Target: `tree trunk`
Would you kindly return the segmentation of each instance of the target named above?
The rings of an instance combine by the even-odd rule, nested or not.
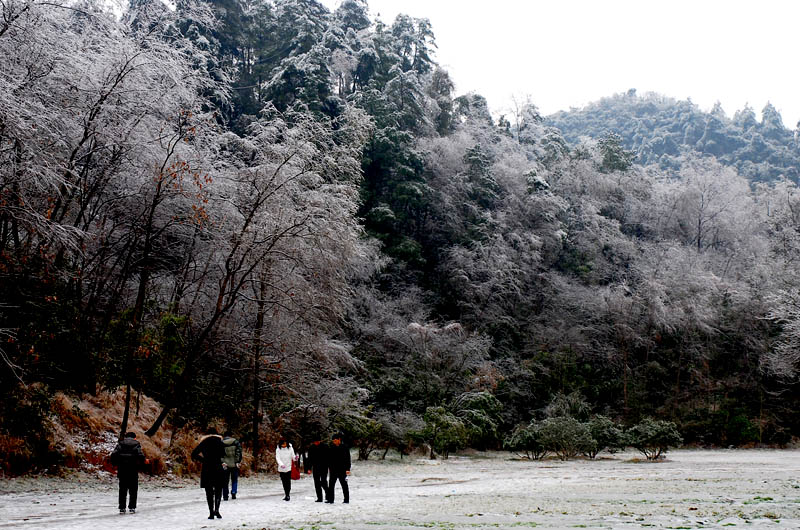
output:
[[[126,398],[121,429],[123,437],[127,427],[130,405],[130,390],[133,368],[134,348],[138,347],[138,334],[143,316],[146,293],[151,273],[150,268],[150,255],[153,249],[153,231],[155,212],[160,202],[162,187],[162,180],[158,179],[153,198],[150,203],[145,228],[145,237],[141,260],[142,264],[142,269],[140,274],[136,300],[132,317],[130,343],[126,349],[125,369],[126,385]],[[135,252],[135,247],[131,246],[130,253]]]
[[[168,405],[164,405],[161,412],[153,424],[145,433],[148,436],[152,436],[156,434],[169,413],[172,407]]]
[[[629,410],[628,403],[628,376],[627,372],[628,364],[628,355],[627,348],[623,348],[623,364],[622,368],[623,372],[623,409],[625,417],[627,418]]]
[[[129,379],[126,385],[125,403],[122,421],[120,429],[119,438],[120,442],[123,439],[127,431],[127,427],[129,416],[130,405],[131,391],[131,385]]]
[[[266,281],[260,281],[260,291],[257,306],[256,321],[254,329],[253,360],[252,368],[253,388],[253,411],[252,422],[253,454],[253,463],[252,465],[254,473],[258,471],[260,456],[260,441],[259,437],[261,417],[260,408],[261,395],[260,386],[260,382],[261,344],[263,332],[265,309]]]

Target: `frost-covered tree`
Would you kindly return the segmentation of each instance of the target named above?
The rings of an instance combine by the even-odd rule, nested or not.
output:
[[[15,95],[2,104],[0,151],[3,161],[1,192],[9,196],[0,215],[3,226],[1,248],[21,264],[37,257],[30,274],[57,279],[63,300],[80,308],[81,329],[99,326],[99,333],[86,341],[72,362],[92,374],[93,368],[84,364],[88,352],[101,348],[112,315],[127,307],[134,307],[132,340],[135,344],[150,275],[169,267],[189,231],[180,223],[192,223],[202,211],[202,175],[196,164],[206,156],[204,137],[207,119],[204,94],[215,90],[224,95],[224,88],[203,69],[208,52],[181,35],[170,12],[143,9],[120,22],[91,4],[81,9],[31,4],[8,26],[2,40],[6,93]],[[210,20],[210,12],[203,7],[189,7],[195,18]]]
[[[671,201],[675,210],[677,227],[687,242],[691,242],[699,251],[710,246],[721,248],[728,246],[735,246],[737,235],[741,232],[742,224],[747,222],[747,218],[741,219],[741,213],[750,210],[749,190],[747,182],[733,171],[712,162],[699,160],[694,163],[687,164],[681,174],[682,188],[678,196]]]
[[[571,417],[561,416],[543,419],[539,424],[539,437],[543,446],[554,453],[562,460],[567,460],[591,449],[595,444],[586,425]]]
[[[649,460],[657,460],[663,456],[668,450],[671,447],[679,446],[683,441],[673,422],[662,420],[657,420],[647,417],[637,424],[628,429],[626,433],[629,443],[643,454]]]
[[[210,192],[219,209],[214,212],[208,247],[197,258],[191,269],[191,282],[183,289],[194,324],[181,376],[175,390],[164,396],[165,410],[149,432],[155,432],[168,411],[177,404],[182,391],[189,387],[208,348],[207,342],[215,336],[223,325],[250,326],[250,321],[229,320],[247,308],[249,288],[254,285],[258,294],[265,285],[264,298],[255,298],[258,312],[268,309],[275,319],[297,329],[287,331],[300,338],[305,330],[317,329],[316,336],[324,335],[324,324],[335,322],[345,300],[344,292],[352,260],[360,254],[359,229],[354,217],[359,177],[358,157],[369,123],[355,110],[343,116],[336,125],[321,123],[306,114],[283,115],[273,108],[254,124],[245,138],[229,133],[220,137],[216,184]],[[258,343],[282,351],[281,343],[290,340],[278,326],[273,337],[262,328]],[[255,365],[254,377],[258,379],[261,366]]]

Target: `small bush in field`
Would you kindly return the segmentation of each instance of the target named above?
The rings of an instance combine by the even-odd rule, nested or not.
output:
[[[596,415],[591,418],[586,425],[592,438],[595,442],[586,453],[590,458],[594,459],[599,452],[605,449],[615,450],[623,448],[626,444],[626,437],[624,431],[608,417],[601,415]]]
[[[430,459],[434,459],[437,453],[442,455],[444,459],[448,458],[450,452],[463,448],[467,445],[468,437],[468,432],[462,421],[443,407],[428,407],[423,417],[425,426],[420,434],[421,438],[431,445]]]
[[[645,455],[648,460],[656,460],[662,456],[671,447],[679,446],[683,441],[677,429],[675,423],[662,420],[654,420],[651,418],[645,418],[640,423],[629,428],[627,432],[628,439],[628,443]]]
[[[590,434],[586,425],[574,418],[565,416],[545,418],[539,425],[539,431],[541,443],[546,449],[554,452],[563,460],[574,457],[581,453],[590,451],[595,443]]]
[[[504,448],[510,451],[521,452],[526,458],[534,460],[541,460],[546,456],[547,450],[542,443],[540,439],[539,426],[536,422],[531,422],[530,424],[518,426],[509,437],[504,440]]]

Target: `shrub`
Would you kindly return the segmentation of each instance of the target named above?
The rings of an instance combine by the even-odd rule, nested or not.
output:
[[[175,475],[180,476],[185,476],[200,472],[201,465],[191,459],[191,454],[201,437],[190,425],[173,432],[171,442],[168,451],[168,456],[173,464],[172,470]]]
[[[546,456],[547,450],[542,443],[540,438],[539,425],[532,421],[530,424],[518,426],[508,438],[504,442],[504,446],[507,450],[520,452],[524,453],[525,458],[536,460],[541,460]]]
[[[52,409],[52,396],[44,385],[24,385],[20,384],[13,387],[0,403],[0,469],[5,473],[16,475],[38,470],[43,470],[59,464],[64,457],[52,448],[53,425],[50,416]]]
[[[468,432],[462,421],[443,407],[428,407],[423,417],[425,426],[421,433],[421,438],[431,445],[430,456],[433,460],[438,452],[447,460],[450,452],[460,449],[466,446],[468,439]]]
[[[546,449],[555,452],[561,460],[572,458],[581,453],[592,451],[595,442],[592,438],[586,425],[571,417],[562,416],[544,419],[539,426],[539,433],[541,442]]]
[[[358,449],[358,460],[367,461],[372,452],[385,444],[385,440],[383,424],[374,418],[363,415],[352,415],[346,417],[341,423],[341,429],[353,441],[353,445]]]
[[[608,417],[601,415],[597,415],[592,417],[586,425],[589,431],[591,437],[595,442],[586,455],[594,459],[599,452],[605,449],[613,450],[618,449],[622,449],[626,444],[626,437],[624,431]]]
[[[13,475],[17,475],[30,470],[35,460],[30,448],[24,439],[20,437],[11,436],[4,434],[0,434],[0,455],[2,455],[2,472]]]
[[[669,447],[677,446],[682,443],[682,438],[677,430],[675,423],[668,421],[645,418],[638,424],[630,428],[627,432],[629,444],[644,454],[648,460],[654,460],[659,459],[667,451]]]
[[[468,442],[471,447],[482,449],[496,444],[498,437],[497,432],[498,420],[502,405],[497,398],[487,391],[464,393],[455,400],[452,407],[459,419],[463,422],[468,434]]]
[[[384,451],[382,457],[384,460],[390,448],[397,449],[402,459],[403,455],[410,454],[413,446],[413,432],[422,430],[423,424],[422,419],[413,413],[405,411],[391,413],[387,411],[381,411],[376,416],[381,423],[383,428],[382,432],[384,437]]]
[[[589,415],[590,407],[585,398],[578,390],[569,394],[565,394],[561,392],[555,394],[545,409],[545,415],[548,417],[561,417],[559,416],[571,417],[584,420]]]

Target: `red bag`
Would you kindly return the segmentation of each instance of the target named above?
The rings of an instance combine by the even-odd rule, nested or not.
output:
[[[300,479],[300,472],[299,468],[297,464],[297,459],[293,459],[291,465],[291,478],[292,480],[296,480]]]

